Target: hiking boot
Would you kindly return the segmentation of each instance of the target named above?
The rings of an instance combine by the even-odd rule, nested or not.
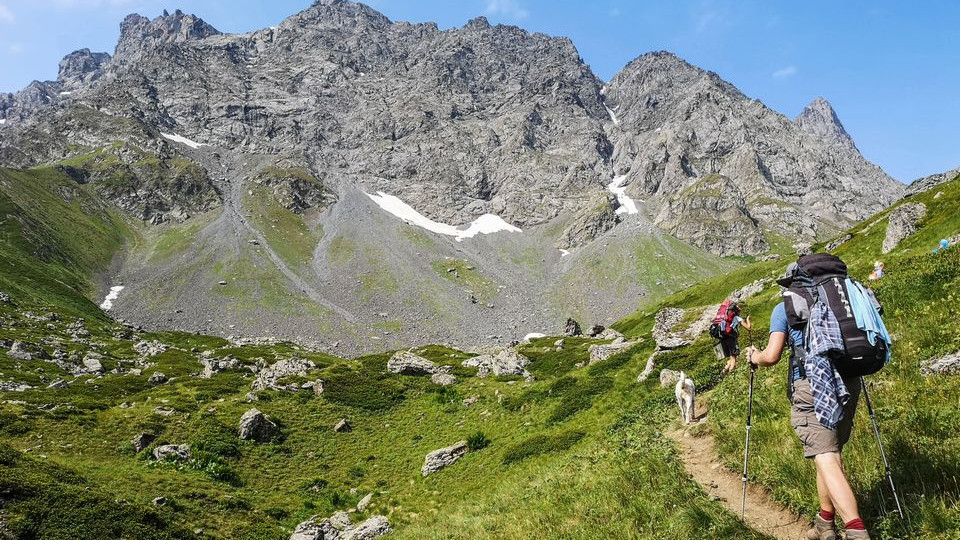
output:
[[[809,540],[837,540],[835,525],[833,521],[826,521],[817,514],[814,519],[812,527],[807,532],[805,537]]]
[[[847,540],[870,540],[870,536],[866,530],[847,530],[845,536]]]

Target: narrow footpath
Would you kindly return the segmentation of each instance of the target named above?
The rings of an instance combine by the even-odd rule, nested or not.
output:
[[[693,436],[684,427],[666,433],[669,437],[677,443],[687,474],[700,484],[709,496],[713,497],[739,517],[741,509],[742,484],[740,475],[730,471],[723,467],[716,455],[713,437],[708,434]],[[750,527],[781,540],[804,540],[809,521],[776,503],[764,488],[755,484],[748,484],[745,521]]]

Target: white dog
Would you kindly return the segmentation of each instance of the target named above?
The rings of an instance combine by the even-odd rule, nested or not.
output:
[[[694,381],[686,376],[684,372],[681,371],[675,387],[675,395],[684,423],[691,423],[694,419],[696,389]]]

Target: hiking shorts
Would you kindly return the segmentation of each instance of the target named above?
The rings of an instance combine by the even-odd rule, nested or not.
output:
[[[811,458],[824,453],[840,453],[843,447],[849,439],[860,391],[859,381],[856,377],[844,381],[850,394],[850,398],[844,408],[843,416],[835,430],[828,429],[820,424],[814,411],[814,400],[809,381],[805,379],[800,379],[794,383],[793,403],[791,411],[791,424],[801,442],[805,458]]]
[[[723,351],[724,357],[737,356],[741,355],[738,341],[738,335],[732,334],[721,338],[720,343]]]

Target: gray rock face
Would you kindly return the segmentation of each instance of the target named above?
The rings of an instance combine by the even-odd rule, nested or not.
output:
[[[817,139],[828,144],[844,148],[851,152],[858,152],[855,143],[845,130],[831,105],[822,97],[818,97],[807,106],[795,120],[800,129]]]
[[[139,354],[144,357],[151,357],[156,356],[166,351],[167,347],[163,342],[155,341],[140,341],[133,345],[133,349]]]
[[[955,353],[932,359],[922,364],[920,369],[922,374],[928,377],[942,375],[960,375],[960,352]]]
[[[907,203],[898,207],[891,212],[888,219],[888,224],[881,251],[885,254],[893,250],[902,240],[916,232],[919,222],[926,216],[926,206],[922,203]]]
[[[903,197],[909,197],[926,191],[944,183],[954,180],[960,175],[960,166],[958,168],[942,173],[935,174],[925,177],[917,179],[910,183],[905,192]]]
[[[59,65],[58,81],[66,86],[77,86],[91,83],[100,77],[103,73],[103,67],[112,58],[106,53],[94,53],[85,48],[69,54],[62,59]]]
[[[89,373],[102,373],[105,371],[100,359],[102,358],[98,353],[88,352],[82,361],[84,370]]]
[[[165,383],[168,379],[166,375],[161,372],[155,372],[149,377],[148,382],[151,384],[157,385]]]
[[[335,432],[341,433],[348,432],[352,431],[352,426],[348,420],[344,418],[339,421],[333,428]]]
[[[447,447],[435,450],[426,455],[421,471],[422,476],[426,477],[454,463],[467,453],[468,450],[467,441],[464,440]]]
[[[581,327],[577,321],[571,318],[568,318],[565,324],[564,335],[572,337],[582,335]]]
[[[495,355],[482,355],[463,360],[462,365],[466,367],[474,367],[478,368],[478,377],[485,377],[492,373],[494,376],[509,375],[517,375],[526,377],[530,376],[525,367],[531,363],[529,359],[514,349],[506,349]]]
[[[157,460],[187,460],[191,458],[190,446],[186,444],[176,445],[168,444],[156,447],[153,451],[153,457]]]
[[[319,521],[314,517],[299,524],[291,535],[289,540],[371,540],[389,533],[391,529],[389,522],[384,516],[374,516],[355,526],[351,522],[348,514],[341,511],[326,519]]]
[[[619,206],[616,197],[609,193],[599,193],[593,198],[593,202],[576,215],[571,223],[562,233],[556,244],[559,249],[571,249],[592,241],[616,226],[622,219],[616,212]]]
[[[374,516],[361,523],[355,528],[346,532],[343,536],[343,540],[371,540],[382,536],[392,531],[387,517],[381,516]]]
[[[437,372],[437,368],[434,363],[411,352],[407,351],[397,351],[388,361],[387,366],[387,370],[392,373],[406,375],[431,375]]]
[[[758,255],[769,250],[758,221],[750,213],[743,195],[738,186],[728,177],[712,173],[686,188],[662,206],[657,219],[660,226],[675,236],[689,243],[721,256],[734,255]]]
[[[243,363],[236,359],[229,356],[221,359],[213,358],[201,358],[200,360],[203,370],[200,375],[201,378],[209,378],[218,373],[232,369],[239,369],[243,367]]]
[[[684,310],[679,308],[667,307],[660,310],[656,315],[652,334],[659,348],[665,350],[678,348],[689,344],[690,340],[684,337],[679,336],[671,331],[680,323],[684,316]]]
[[[262,412],[255,408],[252,408],[242,415],[239,425],[238,432],[239,438],[245,440],[252,440],[258,442],[266,442],[270,440],[279,433],[279,427],[273,422],[268,419]]]
[[[831,252],[833,251],[851,239],[852,239],[853,235],[849,233],[844,235],[833,240],[827,244],[824,248],[824,252]]]
[[[156,438],[155,434],[147,433],[140,433],[134,437],[131,441],[131,443],[136,453],[138,453],[142,451],[153,442]]]
[[[635,342],[628,342],[622,341],[618,343],[604,344],[597,344],[591,345],[588,349],[590,356],[589,364],[594,364],[605,360],[617,353],[624,351],[635,345]]]
[[[446,373],[436,373],[432,375],[431,380],[433,383],[442,386],[449,386],[454,384],[457,382],[457,378],[454,375]]]
[[[278,383],[279,379],[294,375],[304,376],[310,370],[317,366],[311,361],[295,357],[288,359],[283,359],[260,371],[256,379],[252,384],[252,390],[255,392],[268,388],[272,388],[290,391],[298,391],[300,386],[292,384],[283,385]]]

